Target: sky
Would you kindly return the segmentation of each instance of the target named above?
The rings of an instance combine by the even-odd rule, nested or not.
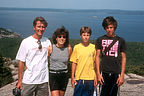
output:
[[[127,10],[140,10],[144,11],[144,0],[0,0],[0,7],[9,7],[26,8],[47,8],[64,9],[110,9]]]

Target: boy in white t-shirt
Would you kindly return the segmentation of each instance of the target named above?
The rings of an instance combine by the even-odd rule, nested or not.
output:
[[[47,27],[47,23],[45,19],[42,17],[36,17],[33,22],[33,28],[35,32],[33,35],[28,37],[23,40],[21,44],[17,54],[16,59],[19,60],[19,64],[18,83],[16,87],[22,89],[21,94],[23,96],[33,96],[33,92],[35,95],[36,96],[48,96],[48,58],[47,60],[48,54],[48,50],[51,46],[51,44],[50,40],[45,37],[42,37],[44,32],[45,32],[45,28]],[[24,75],[23,73],[24,71]],[[23,79],[22,77],[23,75]]]

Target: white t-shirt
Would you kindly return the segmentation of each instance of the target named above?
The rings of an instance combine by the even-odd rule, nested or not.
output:
[[[16,58],[18,60],[25,62],[27,68],[24,73],[22,82],[26,84],[40,84],[46,82],[48,82],[48,77],[49,79],[48,72],[48,48],[51,44],[50,40],[45,37],[42,37],[40,41],[41,41],[42,47],[42,49],[38,49],[38,45],[39,46],[37,42],[38,40],[34,38],[31,36],[28,37],[22,41],[22,42],[18,51]]]

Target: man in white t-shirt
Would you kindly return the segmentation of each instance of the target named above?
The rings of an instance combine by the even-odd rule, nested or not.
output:
[[[28,37],[23,40],[21,44],[17,54],[16,59],[19,60],[19,64],[18,83],[16,87],[22,89],[21,94],[23,96],[33,96],[34,93],[35,95],[36,96],[48,96],[48,61],[47,56],[48,58],[48,49],[51,48],[51,44],[50,40],[45,37],[42,37],[44,32],[45,32],[45,28],[47,27],[47,23],[45,19],[42,17],[36,17],[33,22],[33,28],[35,32],[33,35]]]

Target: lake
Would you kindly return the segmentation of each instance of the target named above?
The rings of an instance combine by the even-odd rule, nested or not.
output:
[[[69,32],[70,36],[70,38],[76,39],[80,39],[80,28],[83,26],[89,26],[92,30],[92,34],[91,39],[96,39],[100,36],[105,34],[106,33],[102,26],[102,22],[105,17],[110,16],[114,16],[114,17],[118,22],[118,26],[116,32],[116,34],[122,37],[127,41],[134,42],[144,42],[144,29],[143,31],[144,25],[144,11],[136,11],[116,10],[81,10],[61,9],[32,9],[14,8],[0,8],[0,27],[9,29],[20,34],[24,37],[26,37],[33,34],[34,33],[33,28],[33,21],[35,17],[40,16],[44,17],[47,21],[48,22],[48,26],[44,35],[50,39],[54,31],[58,28],[64,25]]]

